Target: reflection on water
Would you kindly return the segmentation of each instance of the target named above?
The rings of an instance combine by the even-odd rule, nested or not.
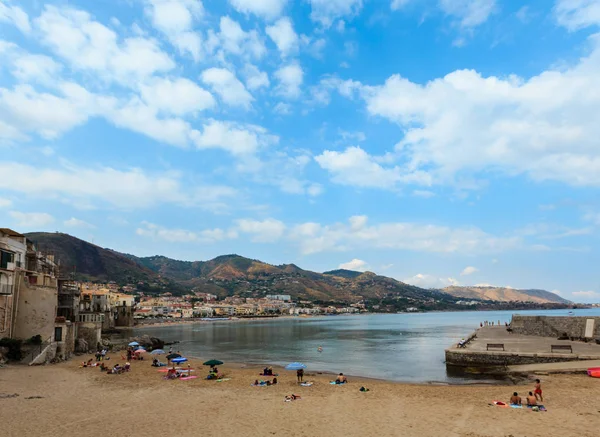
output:
[[[416,382],[432,381],[458,383],[480,380],[482,376],[447,371],[444,362],[444,349],[471,333],[483,320],[509,322],[513,312],[462,312],[450,313],[403,314],[271,319],[264,321],[218,321],[201,324],[138,329],[134,335],[145,334],[158,337],[166,341],[181,341],[176,347],[184,354],[235,362],[284,365],[293,361],[303,362],[313,371],[342,372],[347,374],[401,381]],[[544,315],[568,315],[567,310],[520,312],[520,314]],[[575,315],[600,315],[600,309],[588,310],[575,310]],[[324,349],[321,353],[316,349],[320,346]]]

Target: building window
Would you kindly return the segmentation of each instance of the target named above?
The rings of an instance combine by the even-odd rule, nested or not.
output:
[[[14,261],[14,253],[1,250],[0,251],[0,268],[7,269],[8,267],[8,263],[13,263]]]
[[[55,327],[55,331],[54,334],[55,341],[59,342],[62,341],[62,327]]]

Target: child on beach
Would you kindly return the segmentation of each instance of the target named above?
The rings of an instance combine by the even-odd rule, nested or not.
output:
[[[536,400],[539,398],[540,402],[543,402],[542,390],[541,385],[540,379],[536,379],[535,390],[534,388],[534,393]]]

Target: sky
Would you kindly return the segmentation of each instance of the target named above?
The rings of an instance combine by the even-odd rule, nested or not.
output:
[[[162,255],[184,260],[205,260],[233,253],[275,264],[292,263],[317,272],[340,268],[375,272],[423,287],[484,284],[550,290],[576,302],[600,302],[600,0],[97,0],[0,0],[0,224],[18,231],[61,231],[112,249],[141,256]]]

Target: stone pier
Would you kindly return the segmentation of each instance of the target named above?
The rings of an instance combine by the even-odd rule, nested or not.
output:
[[[456,344],[445,350],[446,365],[465,367],[503,367],[515,365],[542,363],[550,363],[586,360],[600,360],[600,346],[593,341],[588,343],[581,341],[559,340],[555,337],[547,337],[536,335],[524,335],[508,331],[505,326],[489,326],[478,329],[475,333],[476,337],[468,343],[467,348],[458,348]],[[571,345],[573,351],[551,352],[551,345]],[[487,344],[504,344],[504,350],[491,349],[487,351]]]

